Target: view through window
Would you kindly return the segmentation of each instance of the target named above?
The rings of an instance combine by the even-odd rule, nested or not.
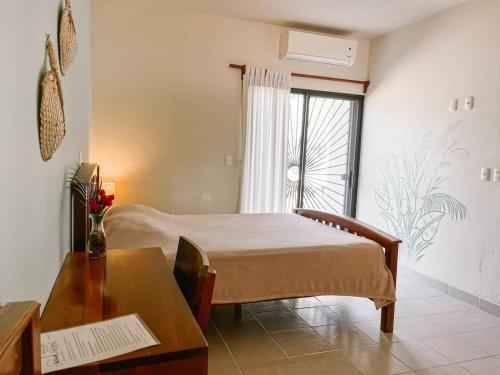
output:
[[[340,213],[354,216],[356,196],[358,163],[359,157],[359,143],[361,128],[363,97],[359,96],[301,90],[292,90],[290,102],[288,153],[287,188],[287,207],[290,212],[294,207],[316,209],[329,212]]]

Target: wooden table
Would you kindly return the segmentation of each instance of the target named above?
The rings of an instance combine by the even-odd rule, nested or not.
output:
[[[89,261],[86,252],[68,253],[41,318],[41,331],[45,332],[103,320],[133,313],[137,313],[160,341],[160,345],[147,348],[89,365],[57,372],[67,374],[88,374],[103,372],[117,374],[207,374],[208,346],[181,292],[161,250],[157,248],[143,249],[109,250],[106,258]]]

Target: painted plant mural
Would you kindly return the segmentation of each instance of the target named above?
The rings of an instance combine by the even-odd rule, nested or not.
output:
[[[431,132],[427,132],[420,141],[410,137],[394,144],[394,149],[386,153],[381,161],[382,182],[375,192],[375,199],[390,232],[402,240],[401,257],[408,262],[419,262],[425,255],[425,250],[432,245],[442,220],[446,217],[456,221],[465,219],[467,212],[466,207],[458,200],[445,192],[447,176],[447,169],[456,161],[467,157],[468,151],[460,146],[464,135],[463,124],[459,122],[448,125],[438,137],[434,138]]]

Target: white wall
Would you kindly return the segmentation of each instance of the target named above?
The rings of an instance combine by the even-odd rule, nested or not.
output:
[[[476,0],[457,7],[416,24],[392,33],[374,41],[371,48],[370,75],[372,82],[366,101],[362,153],[358,214],[359,218],[387,228],[375,199],[375,190],[382,188],[382,170],[389,171],[378,162],[393,151],[393,159],[404,157],[401,145],[405,144],[407,153],[419,142],[427,131],[432,132],[432,140],[436,139],[446,126],[459,121],[464,130],[462,140],[460,126],[446,139],[450,144],[456,141],[456,147],[467,149],[467,158],[448,157],[451,164],[438,169],[436,175],[447,177],[440,192],[451,195],[467,207],[466,219],[455,221],[447,216],[440,220],[436,235],[432,240],[434,244],[425,250],[419,263],[412,259],[406,264],[422,273],[494,302],[500,302],[500,247],[498,243],[498,232],[500,225],[500,183],[480,183],[479,176],[481,167],[500,168],[500,113],[498,103],[500,99],[500,4],[497,0]],[[422,208],[424,192],[421,188],[416,198],[401,194],[404,217],[412,217],[410,210]],[[449,99],[458,97],[462,106],[464,97],[470,95],[476,98],[474,111],[448,112]],[[433,175],[437,159],[436,154],[425,170],[424,183]],[[425,237],[430,240],[435,228],[431,225]],[[401,173],[400,185],[404,185],[404,173]],[[456,151],[455,156],[464,156],[464,152]],[[425,219],[414,227],[423,227]],[[392,199],[391,204],[396,208],[397,202]]]
[[[224,167],[224,155],[239,155],[241,86],[240,71],[228,68],[229,63],[246,64],[285,70],[344,77],[363,80],[368,76],[369,43],[361,40],[357,64],[352,68],[336,68],[295,64],[283,64],[278,58],[280,27],[234,19],[173,10],[166,2],[159,0],[109,0],[96,2],[94,7],[93,76],[93,123],[91,139],[91,158],[101,164],[104,178],[116,182],[118,203],[143,203],[166,211],[180,213],[236,212],[239,186],[239,172],[237,167]],[[362,93],[359,86],[301,79],[294,82],[295,86],[323,90]]]
[[[16,300],[37,300],[44,303],[48,296],[65,254],[69,249],[69,195],[65,185],[66,174],[79,163],[79,151],[88,156],[89,128],[91,117],[90,71],[91,23],[91,0],[73,1],[73,8],[78,37],[78,51],[77,60],[62,81],[64,91],[67,135],[50,162],[43,162],[40,156],[38,134],[38,97],[40,89],[40,79],[45,66],[45,34],[51,33],[56,46],[58,15],[61,0],[34,1],[30,0],[2,0],[0,16],[0,169],[1,173],[0,196],[0,304]]]

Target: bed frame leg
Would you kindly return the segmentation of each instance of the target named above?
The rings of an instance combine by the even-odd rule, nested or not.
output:
[[[237,322],[241,321],[242,317],[242,308],[241,304],[235,304],[234,307],[234,320]]]
[[[398,251],[399,243],[389,243],[385,248],[386,265],[391,272],[393,277],[394,287],[396,290],[397,280],[397,273],[398,255]],[[381,323],[380,327],[382,331],[388,333],[392,333],[394,328],[395,308],[395,302],[394,302],[382,308],[381,317]]]
[[[386,306],[382,308],[381,317],[381,322],[380,329],[384,332],[388,333],[392,333],[394,328],[395,307],[395,303],[391,303],[391,304]]]

